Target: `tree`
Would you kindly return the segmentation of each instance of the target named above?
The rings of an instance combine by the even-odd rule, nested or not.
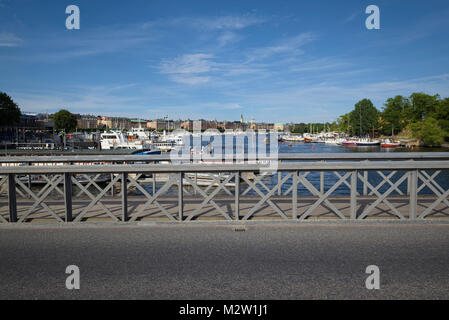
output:
[[[399,132],[406,127],[408,123],[406,113],[410,108],[410,101],[402,96],[399,95],[395,97],[387,99],[382,114],[382,118],[384,123],[383,128],[384,133],[390,134],[390,132],[393,137],[394,134]]]
[[[306,124],[304,123],[298,123],[300,124],[296,124],[291,127],[290,128],[291,133],[302,134],[305,132]]]
[[[444,138],[447,133],[439,127],[437,120],[431,117],[427,117],[424,121],[420,122],[416,122],[411,124],[411,129],[415,138],[419,139],[425,146],[434,147],[441,146],[444,140]]]
[[[18,106],[6,93],[0,92],[0,125],[4,126],[19,123],[20,119],[21,112],[19,107]]]
[[[413,122],[424,120],[427,116],[434,117],[437,107],[440,102],[440,97],[438,94],[433,96],[427,94],[421,93],[413,93],[410,97],[411,105],[409,109],[406,113],[407,118],[409,118]]]
[[[66,132],[70,132],[74,131],[77,125],[77,121],[76,118],[73,114],[66,110],[63,109],[54,114],[54,119],[55,129],[60,130],[65,130]]]
[[[444,98],[446,99],[441,100],[437,107],[435,114],[435,118],[436,118],[441,128],[447,132],[449,132],[449,98]]]
[[[337,123],[338,129],[341,133],[342,132],[349,134],[350,132],[350,113],[348,113],[341,116],[337,119]]]
[[[379,112],[377,109],[369,99],[364,99],[355,104],[355,108],[350,114],[350,122],[352,127],[356,134],[362,136],[370,133],[373,128],[377,128],[379,120]]]

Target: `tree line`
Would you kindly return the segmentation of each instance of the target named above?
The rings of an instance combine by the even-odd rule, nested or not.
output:
[[[381,110],[377,109],[370,99],[363,99],[356,103],[352,111],[340,116],[336,122],[329,123],[301,123],[290,126],[291,133],[312,133],[326,131],[335,131],[345,133],[351,136],[367,137],[378,136],[389,136],[393,137],[397,136],[413,138],[420,140],[425,146],[440,146],[443,142],[449,138],[449,98],[441,98],[439,94],[431,95],[423,93],[414,93],[407,97],[399,95],[392,98],[388,98]]]
[[[420,140],[424,145],[431,146],[440,146],[449,136],[449,98],[441,98],[439,94],[431,95],[423,93],[414,93],[407,97],[399,95],[392,98],[388,98],[380,111],[377,109],[369,99],[364,99],[356,103],[354,109],[350,112],[339,117],[337,123],[339,130],[353,136],[371,136],[373,131],[378,135],[393,136],[409,136]]]
[[[13,100],[10,96],[3,92],[0,92],[0,126],[10,126],[18,124],[20,121],[21,111],[18,105]],[[74,131],[77,125],[77,121],[75,116],[67,110],[63,109],[53,115],[53,119],[56,130],[64,130],[68,132]]]

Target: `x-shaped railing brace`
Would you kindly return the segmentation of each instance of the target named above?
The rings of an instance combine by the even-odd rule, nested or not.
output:
[[[92,179],[87,175],[85,174],[81,175],[89,181],[87,185],[84,187],[87,191],[90,186],[94,186],[97,190],[101,192],[102,191],[101,187],[99,187],[95,180],[97,180],[101,175],[102,174],[98,174]],[[77,193],[76,197],[78,197],[84,193],[84,188]]]
[[[366,183],[367,187],[371,189],[375,193],[378,198],[359,216],[359,219],[363,219],[379,204],[383,202],[393,211],[395,215],[401,219],[405,219],[404,216],[385,198],[391,193],[398,188],[401,183],[406,179],[410,177],[411,172],[407,172],[409,173],[405,174],[394,183],[387,191],[382,194],[380,194],[376,188],[371,185],[367,179],[359,173],[358,175],[360,180]]]
[[[92,200],[87,207],[83,209],[83,211],[79,214],[77,216],[74,220],[74,222],[79,222],[82,218],[94,205],[99,204],[108,215],[115,221],[119,221],[119,219],[113,215],[110,211],[100,200],[112,187],[120,178],[120,175],[116,175],[111,181],[96,197],[91,194],[87,189],[86,187],[82,186],[82,185],[76,178],[72,176],[72,182],[76,184],[88,197],[92,199]],[[87,176],[88,180],[93,181],[88,177]]]
[[[391,186],[395,185],[394,184],[390,179],[397,173],[397,171],[393,171],[387,176],[386,176],[381,172],[383,171],[376,171],[383,179],[381,183],[378,184],[375,188],[376,189],[372,189],[369,195],[373,195],[375,190],[377,191],[386,183],[387,183]],[[398,188],[393,189],[399,193],[397,194],[404,195],[404,193]]]
[[[242,220],[248,220],[264,203],[268,203],[283,219],[288,219],[284,212],[274,203],[269,199],[282,185],[287,180],[294,174],[290,172],[285,176],[281,180],[276,186],[269,190],[268,194],[264,194],[256,185],[259,181],[255,175],[255,183],[252,183],[248,178],[243,175],[241,176],[244,181],[262,198],[247,214]]]
[[[217,187],[211,194],[207,195],[207,191],[210,186],[204,191],[195,183],[189,177],[185,177],[186,181],[187,181],[202,195],[204,199],[200,205],[200,206],[195,209],[186,219],[186,221],[189,221],[198,214],[201,209],[208,203],[212,204],[228,221],[233,219],[227,214],[212,200],[215,195],[222,189],[227,191],[226,184],[237,175],[234,173],[228,176],[224,181],[217,181],[218,185]]]
[[[259,177],[253,173],[248,173],[252,176],[253,176],[255,183],[254,181],[254,185],[260,184],[267,192],[270,192],[270,190],[262,180],[264,177],[263,175],[259,175],[261,176]],[[249,191],[253,189],[253,188],[254,187],[249,185],[245,191],[241,194],[242,196],[246,195]]]
[[[420,180],[423,181],[423,186],[422,184],[420,191],[424,186],[428,186],[438,197],[438,199],[429,206],[419,217],[419,219],[424,219],[439,203],[444,202],[449,208],[449,202],[447,199],[449,195],[449,189],[444,192],[444,189],[433,179],[441,172],[439,171],[435,172],[431,177],[424,171],[418,172],[418,174]],[[437,187],[436,189],[431,183],[432,181]]]
[[[176,174],[172,174],[169,179],[154,195],[150,195],[144,188],[133,179],[128,176],[128,181],[142,192],[148,200],[138,211],[138,212],[131,217],[130,221],[135,221],[153,202],[172,222],[177,220],[161,205],[159,203],[156,199],[162,194],[166,192],[172,185],[176,183],[177,179],[179,184],[179,178]],[[182,180],[180,183],[182,184]]]
[[[55,175],[49,180],[47,179],[48,182],[46,184],[38,193],[37,195],[33,192],[25,185],[22,183],[18,177],[16,177],[16,183],[27,193],[35,200],[34,204],[28,210],[18,221],[20,223],[24,221],[39,205],[43,207],[49,213],[58,220],[59,223],[64,221],[48,206],[43,202],[52,191],[57,188],[58,184],[64,179],[64,175]]]
[[[80,191],[77,196],[78,196],[82,193],[84,193],[93,201],[89,204],[88,208],[95,200],[95,202],[91,207],[96,204],[97,204],[103,209],[105,213],[109,216],[115,221],[120,221],[117,217],[113,215],[111,211],[100,201],[101,197],[95,197],[88,189],[89,185],[94,185],[100,191],[100,195],[104,191],[97,185],[95,181],[85,174],[84,176],[88,181],[89,179],[89,184],[85,187],[77,180],[75,176],[72,176],[72,182],[80,188]],[[80,218],[76,217],[75,221],[79,221],[79,220],[87,211],[85,210],[80,214]],[[109,184],[106,191],[102,194],[104,195],[112,186],[112,184],[109,188]]]
[[[312,185],[305,177],[305,175],[298,173],[299,182],[300,182],[314,195],[320,198],[305,212],[299,217],[299,220],[303,220],[309,216],[323,201],[332,209],[332,211],[342,219],[347,219],[327,198],[351,175],[351,172],[347,172],[346,174],[339,178],[339,179],[327,192],[323,194]]]

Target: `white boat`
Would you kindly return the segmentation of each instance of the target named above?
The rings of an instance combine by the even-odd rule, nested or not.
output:
[[[154,147],[155,148],[163,152],[168,152],[177,147],[176,143],[172,141],[157,141],[152,143]]]
[[[342,144],[345,140],[346,139],[337,138],[335,139],[329,139],[325,140],[326,145],[327,144],[336,145],[342,145]]]
[[[133,137],[134,139],[139,140],[150,140],[151,138],[151,133],[148,129],[139,127],[140,128],[132,128],[129,132],[128,130],[128,135]]]
[[[190,133],[186,133],[174,132],[168,135],[167,135],[164,130],[164,133],[159,139],[160,142],[168,142],[173,143],[177,146],[184,146],[185,137],[190,136]]]
[[[284,141],[289,142],[304,142],[304,137],[300,136],[290,135],[285,135],[280,138]]]
[[[143,140],[139,140],[129,141],[124,134],[120,131],[110,131],[101,133],[100,142],[102,150],[114,150],[118,149],[139,150],[151,150],[155,147],[150,143],[146,142]]]

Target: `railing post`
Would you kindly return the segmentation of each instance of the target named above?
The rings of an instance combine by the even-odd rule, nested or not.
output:
[[[298,171],[295,171],[293,176],[292,191],[292,219],[297,220],[297,208],[298,184]]]
[[[320,195],[322,196],[324,193],[324,171],[321,171],[320,174]],[[324,160],[323,160],[322,159],[323,167],[325,162]]]
[[[416,219],[417,215],[417,197],[418,177],[418,170],[413,170],[409,172],[408,185],[410,186],[409,190],[410,194],[410,214],[409,218],[412,220]]]
[[[31,191],[32,185],[31,175],[29,173],[27,176],[28,187]],[[29,163],[27,164],[30,166],[33,164]],[[26,196],[29,198],[31,198],[31,196]]]
[[[408,180],[407,178],[407,188],[406,192],[407,191],[406,195],[411,195],[411,188],[412,188],[411,184],[412,180],[410,179],[410,175]],[[411,161],[413,161],[413,159],[408,160]]]
[[[198,176],[197,172],[195,172],[195,179],[194,177],[195,181],[194,179],[195,185],[199,185],[197,184]],[[194,193],[196,196],[197,193],[196,188],[194,188]]]
[[[70,173],[64,173],[64,198],[65,206],[66,222],[70,222],[73,220],[72,213],[72,179],[71,181],[72,174]]]
[[[240,172],[236,172],[235,175],[235,213],[234,211],[235,219],[237,222],[240,218],[239,216],[240,214],[239,206],[240,198]]]
[[[9,210],[10,222],[17,222],[17,208],[16,195],[15,174],[8,174],[8,200]]]
[[[152,195],[154,196],[156,192],[156,173],[152,173],[153,178],[152,187]]]
[[[128,221],[128,206],[127,189],[128,173],[122,173],[121,181],[121,185],[122,205],[122,221],[124,222]]]
[[[114,185],[112,185],[111,188],[111,195],[113,198],[114,194]],[[114,177],[114,176],[111,172],[110,177],[111,181],[113,181]]]
[[[282,176],[281,171],[279,171],[277,172],[278,178],[278,185],[277,183],[278,189],[278,196],[281,196],[282,192],[281,194],[281,180]]]
[[[184,205],[183,198],[183,181],[184,173],[182,172],[179,173],[178,188],[178,217],[179,221],[183,221],[183,209]]]
[[[358,172],[359,171],[355,170],[351,173],[351,181],[350,200],[350,219],[352,220],[356,220],[357,218],[357,178]]]
[[[367,170],[366,169],[363,173],[364,178],[363,183],[363,196],[367,196],[368,194],[368,185],[367,187],[368,178],[369,174]],[[369,160],[365,160],[364,162],[369,163]]]

